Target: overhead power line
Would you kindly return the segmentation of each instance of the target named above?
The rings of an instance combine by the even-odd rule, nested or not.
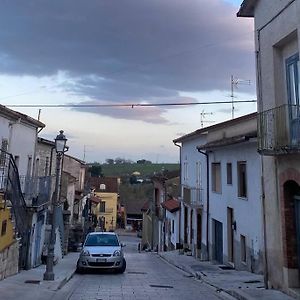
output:
[[[98,108],[96,107],[103,108],[108,108],[127,107],[131,108],[138,107],[151,107],[174,106],[182,106],[205,105],[228,104],[232,104],[232,101],[207,101],[205,102],[192,102],[158,103],[148,103],[116,104],[8,104],[3,104],[8,107],[31,108]],[[233,103],[253,103],[257,102],[257,100],[238,100]]]

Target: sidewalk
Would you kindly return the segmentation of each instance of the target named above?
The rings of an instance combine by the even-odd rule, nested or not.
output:
[[[242,300],[262,299],[269,300],[289,300],[294,299],[279,291],[266,289],[264,289],[263,276],[244,271],[237,271],[233,269],[221,269],[219,265],[215,265],[209,262],[200,261],[191,256],[180,255],[178,251],[170,251],[168,252],[160,252],[158,256],[175,266],[185,271],[200,280],[216,288],[217,290],[225,292],[237,299]]]
[[[75,271],[76,267],[76,263],[79,256],[79,253],[72,252],[67,254],[64,258],[57,263],[54,267],[55,281],[43,281],[43,275],[47,266],[43,265],[36,268],[31,269],[27,271],[23,270],[19,273],[15,275],[0,281],[0,298],[6,300],[15,299],[30,300],[34,299],[37,300],[41,299],[46,300],[52,298],[54,293],[62,287],[73,275]]]

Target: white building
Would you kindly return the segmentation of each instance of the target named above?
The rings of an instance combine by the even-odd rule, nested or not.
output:
[[[237,16],[244,17],[254,17],[255,25],[255,35],[257,66],[257,86],[259,119],[258,128],[259,138],[258,149],[262,156],[265,217],[266,257],[265,280],[269,287],[279,288],[299,297],[300,279],[299,275],[300,265],[300,168],[300,113],[300,66],[299,57],[300,41],[299,37],[300,27],[300,0],[244,0]]]
[[[34,167],[35,150],[36,146],[38,130],[43,128],[46,126],[43,123],[28,116],[10,109],[4,106],[0,105],[0,127],[1,149],[8,152],[12,154],[14,158],[19,171],[19,176],[32,176]]]
[[[203,259],[207,259],[207,251],[206,247],[208,237],[206,228],[207,212],[206,204],[207,190],[207,158],[205,154],[198,151],[196,147],[200,144],[205,144],[207,131],[206,129],[200,129],[193,132],[173,140],[174,144],[180,147],[181,182],[181,199],[180,234],[180,243],[184,249],[192,251],[192,254]]]
[[[259,273],[263,273],[263,232],[262,213],[261,190],[261,160],[260,156],[257,152],[257,113],[248,115],[215,125],[208,128],[207,138],[207,143],[198,146],[198,149],[205,150],[208,154],[209,170],[209,256],[211,260],[216,261],[221,264],[230,264],[236,269],[249,271]]]

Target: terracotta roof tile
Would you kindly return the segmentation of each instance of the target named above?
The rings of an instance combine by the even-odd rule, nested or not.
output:
[[[163,208],[164,208],[171,212],[171,213],[175,212],[180,209],[180,202],[177,200],[173,198],[172,198],[168,200],[167,200],[161,204]]]

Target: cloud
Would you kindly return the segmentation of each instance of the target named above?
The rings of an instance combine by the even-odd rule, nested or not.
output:
[[[254,58],[252,21],[236,19],[236,8],[230,4],[220,0],[153,0],[149,1],[131,0],[88,0],[61,0],[43,1],[37,0],[25,1],[21,0],[11,1],[6,0],[1,4],[0,17],[0,26],[5,29],[0,32],[0,69],[2,73],[12,75],[51,76],[63,71],[69,79],[60,87],[71,93],[94,101],[125,102],[162,101],[169,98],[178,98],[181,92],[193,92],[228,89],[230,75],[233,74],[241,78],[254,79]],[[114,109],[105,113],[116,118],[135,117],[126,111]],[[151,119],[140,114],[140,119],[150,121],[158,119],[162,122],[164,110],[156,109],[157,116]]]

